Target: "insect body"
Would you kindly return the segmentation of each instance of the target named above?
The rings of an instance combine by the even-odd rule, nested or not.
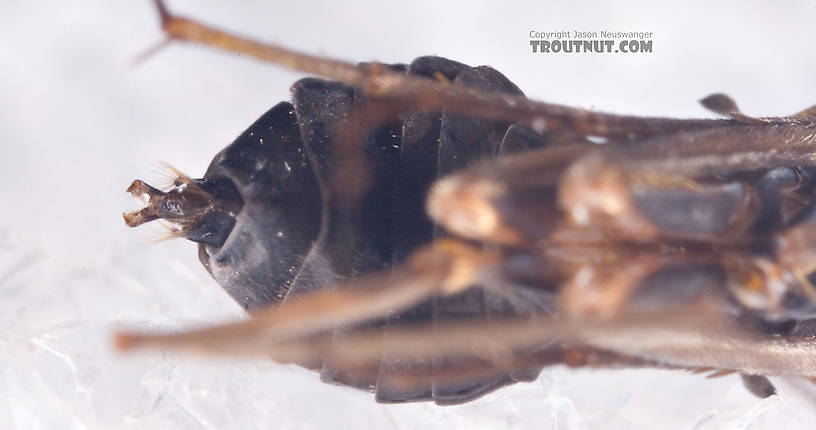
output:
[[[214,159],[202,180],[179,176],[173,189],[165,193],[136,180],[128,191],[147,198],[148,207],[125,216],[129,226],[160,218],[177,223],[177,234],[199,243],[199,258],[216,280],[253,315],[246,322],[176,335],[120,335],[120,347],[169,346],[229,354],[259,354],[319,370],[324,381],[373,389],[379,402],[431,400],[444,404],[465,402],[508,383],[533,379],[543,365],[556,364],[597,367],[661,367],[743,374],[748,389],[765,397],[775,391],[763,374],[815,377],[816,351],[810,339],[816,315],[814,193],[816,121],[812,111],[781,118],[752,118],[741,113],[730,98],[718,94],[702,100],[706,107],[730,118],[721,120],[682,120],[617,116],[527,101],[513,84],[490,68],[473,68],[442,58],[422,57],[408,66],[352,65],[307,56],[231,36],[169,14],[159,5],[168,35],[233,49],[339,79],[344,83],[306,79],[293,85],[293,102],[276,105]]]
[[[332,287],[337,282],[388,269],[437,236],[424,208],[425,197],[434,179],[477,160],[491,157],[513,145],[539,146],[543,137],[531,131],[499,121],[436,113],[404,114],[400,120],[379,127],[364,140],[365,171],[347,173],[365,175],[370,183],[356,208],[332,203],[328,183],[335,158],[331,147],[333,131],[348,122],[352,112],[364,111],[368,102],[362,91],[334,82],[305,78],[292,87],[293,103],[284,102],[274,106],[229,146],[216,156],[202,179],[178,178],[178,186],[166,194],[137,180],[128,191],[137,196],[148,194],[149,207],[125,216],[131,226],[160,217],[178,224],[177,234],[199,243],[199,258],[214,278],[248,311],[265,306],[282,306],[299,295]],[[475,290],[451,299],[432,299],[411,310],[365,324],[370,327],[419,323],[465,316],[487,318],[489,313],[518,313],[512,302]],[[374,388],[380,401],[417,400],[431,398],[441,403],[460,402],[515,380],[508,375],[462,386],[430,385],[407,392],[389,387],[386,378],[359,379],[325,365],[321,371],[324,380]],[[474,68],[439,57],[421,57],[408,66],[392,66],[394,70],[486,90],[520,94],[519,90],[499,73],[488,67]],[[384,360],[378,373],[387,374],[389,367],[400,365],[396,359]],[[523,378],[533,378],[537,372],[527,371]],[[428,362],[427,371],[430,377],[432,364]]]

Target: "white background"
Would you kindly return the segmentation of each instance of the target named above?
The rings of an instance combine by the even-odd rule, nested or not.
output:
[[[241,312],[199,266],[193,244],[179,241],[150,244],[157,228],[126,229],[119,214],[137,206],[123,191],[134,177],[157,182],[156,161],[165,161],[194,176],[202,174],[212,156],[269,107],[287,97],[288,87],[299,75],[237,56],[175,44],[136,68],[129,61],[162,38],[150,2],[89,0],[81,2],[4,0],[0,5],[0,312],[0,428],[362,428],[372,426],[388,428],[621,428],[655,426],[675,428],[769,428],[776,425],[805,427],[816,419],[813,386],[797,381],[780,383],[780,395],[761,402],[745,392],[736,376],[712,380],[676,372],[640,371],[579,372],[561,368],[546,370],[538,381],[505,389],[465,406],[442,408],[427,404],[376,406],[370,394],[321,384],[314,373],[263,362],[225,363],[159,354],[125,357],[111,352],[110,334],[117,327],[175,328],[241,317]],[[420,55],[439,54],[473,65],[488,64],[502,71],[532,98],[619,113],[676,116],[710,116],[695,101],[712,92],[728,92],[749,115],[785,115],[816,103],[816,64],[812,32],[816,2],[685,2],[661,7],[648,2],[409,2],[257,1],[171,0],[172,10],[265,40],[280,42],[305,51],[356,61],[407,62]],[[653,54],[531,54],[528,31],[654,31]]]

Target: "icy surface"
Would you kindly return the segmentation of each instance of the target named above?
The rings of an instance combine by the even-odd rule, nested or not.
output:
[[[463,406],[441,408],[428,404],[378,406],[368,393],[321,384],[315,374],[298,368],[263,362],[202,361],[166,354],[123,356],[111,350],[111,334],[118,326],[168,330],[243,317],[240,311],[197,264],[193,245],[180,241],[150,244],[158,229],[127,230],[119,214],[138,205],[123,192],[132,179],[161,180],[153,170],[161,159],[192,175],[201,174],[213,155],[270,106],[287,96],[287,88],[299,75],[191,46],[173,46],[135,69],[128,62],[161,37],[148,1],[30,2],[11,0],[0,5],[0,191],[0,428],[41,429],[154,428],[379,428],[419,429],[494,428],[808,428],[816,419],[816,389],[806,382],[776,380],[780,395],[761,401],[748,394],[735,376],[711,380],[678,372],[648,371],[595,372],[550,368],[534,383],[515,385]],[[283,41],[304,50],[356,60],[406,61],[423,54],[445,55],[470,64],[490,64],[503,71],[532,97],[607,111],[674,116],[709,115],[695,101],[712,92],[728,92],[748,115],[791,114],[816,102],[816,57],[811,54],[813,2],[789,2],[786,7],[764,2],[685,2],[662,8],[645,3],[520,2],[516,7],[489,2],[346,3],[323,0],[271,6],[261,1],[170,1],[172,9],[270,40]],[[638,56],[610,55],[535,56],[529,52],[529,30],[654,31],[654,54]]]

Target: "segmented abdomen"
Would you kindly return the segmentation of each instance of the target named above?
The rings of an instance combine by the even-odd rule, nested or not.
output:
[[[246,309],[269,305],[285,306],[292,297],[333,286],[337,281],[383,270],[405,259],[414,249],[443,235],[431,222],[424,210],[427,190],[437,178],[479,160],[500,154],[544,145],[544,137],[529,129],[516,125],[443,112],[422,113],[402,112],[388,124],[380,124],[359,144],[364,154],[364,171],[342,173],[366,178],[365,193],[353,207],[333,203],[343,198],[334,186],[329,186],[337,159],[334,137],[339,127],[357,127],[352,114],[372,105],[360,91],[340,84],[316,79],[303,79],[292,86],[293,103],[280,103],[265,114],[214,159],[205,176],[205,181],[224,175],[232,180],[242,195],[243,207],[230,234],[222,246],[200,243],[199,257],[213,277]],[[379,402],[433,400],[441,404],[463,403],[507,384],[535,379],[540,368],[497,374],[464,383],[445,383],[432,376],[437,372],[448,371],[462,365],[478,364],[478,357],[414,362],[384,355],[378,370],[348,372],[320,363],[301,363],[320,372],[322,381],[371,389]],[[454,297],[438,297],[408,310],[363,325],[382,328],[385,337],[393,327],[463,318],[488,320],[521,312],[521,305],[477,288]],[[408,66],[390,66],[398,71],[480,89],[522,95],[520,89],[491,67],[471,67],[439,57],[421,57]],[[417,375],[427,375],[427,383],[408,388],[395,385],[390,376],[406,369]],[[350,329],[344,328],[326,336],[341,336]]]

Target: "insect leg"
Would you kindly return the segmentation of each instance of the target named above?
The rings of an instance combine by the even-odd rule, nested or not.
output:
[[[779,204],[773,201],[785,186],[785,178],[766,177],[758,184],[760,192],[753,186],[740,181],[704,184],[717,176],[792,166],[812,166],[816,161],[813,150],[816,134],[810,126],[803,124],[765,126],[752,124],[698,131],[648,140],[637,144],[600,149],[575,161],[565,173],[559,184],[559,202],[572,222],[580,226],[608,226],[625,237],[637,240],[650,240],[658,236],[691,240],[732,240],[756,225],[757,214],[762,215],[762,205],[772,209]]]
[[[405,106],[409,106],[418,111],[436,111],[446,108],[467,114],[501,120],[519,122],[538,130],[549,129],[568,129],[588,135],[603,136],[621,140],[633,140],[652,135],[659,135],[683,130],[707,128],[713,125],[739,122],[735,120],[682,120],[663,118],[647,118],[599,113],[557,105],[530,101],[523,97],[494,94],[468,88],[453,88],[443,83],[430,81],[388,72],[382,65],[371,64],[363,67],[340,61],[299,53],[274,44],[266,44],[225,32],[189,19],[171,14],[161,0],[155,0],[165,34],[170,39],[193,42],[232,52],[238,52],[264,61],[276,63],[286,67],[340,81],[350,86],[363,88],[371,97],[398,99]]]
[[[311,335],[342,326],[382,317],[392,310],[401,310],[427,299],[435,294],[456,294],[469,288],[493,271],[502,258],[499,254],[450,240],[443,240],[417,252],[402,266],[384,274],[369,275],[334,288],[306,294],[280,307],[267,307],[259,309],[247,320],[221,326],[168,335],[143,335],[127,332],[118,335],[117,342],[122,349],[151,345],[174,345],[180,349],[193,350],[220,350],[239,355],[246,351],[257,351],[257,347],[287,338]]]
[[[710,239],[713,235],[732,235],[750,228],[756,209],[755,192],[738,181],[728,184],[704,184],[698,181],[720,175],[790,166],[812,166],[816,161],[813,148],[816,143],[816,131],[807,124],[768,125],[742,124],[665,136],[625,145],[609,145],[593,148],[581,144],[552,146],[469,168],[437,183],[429,197],[428,208],[433,219],[448,230],[463,237],[495,243],[517,245],[548,238],[563,215],[547,201],[557,191],[560,207],[577,226],[608,224],[612,228],[637,240],[650,239],[663,232],[682,237]],[[710,214],[702,218],[691,217],[696,208],[706,209]],[[686,207],[686,214],[673,212],[674,207]]]
[[[612,352],[653,362],[670,367],[730,370],[751,375],[770,375],[812,377],[816,375],[816,347],[810,338],[784,338],[749,333],[736,326],[715,308],[702,304],[662,311],[632,312],[608,320],[584,319],[579,320],[547,317],[509,320],[496,324],[465,322],[435,330],[416,328],[393,332],[388,342],[384,342],[381,333],[358,332],[337,342],[316,341],[306,337],[274,340],[242,337],[235,339],[236,331],[224,337],[215,330],[193,334],[160,335],[156,336],[121,335],[119,348],[169,348],[229,356],[244,355],[267,357],[286,362],[307,360],[313,356],[325,357],[340,366],[352,365],[379,360],[383,353],[398,355],[413,360],[441,355],[474,354],[485,358],[496,357],[497,363],[515,348],[544,343],[556,339],[565,344]]]

